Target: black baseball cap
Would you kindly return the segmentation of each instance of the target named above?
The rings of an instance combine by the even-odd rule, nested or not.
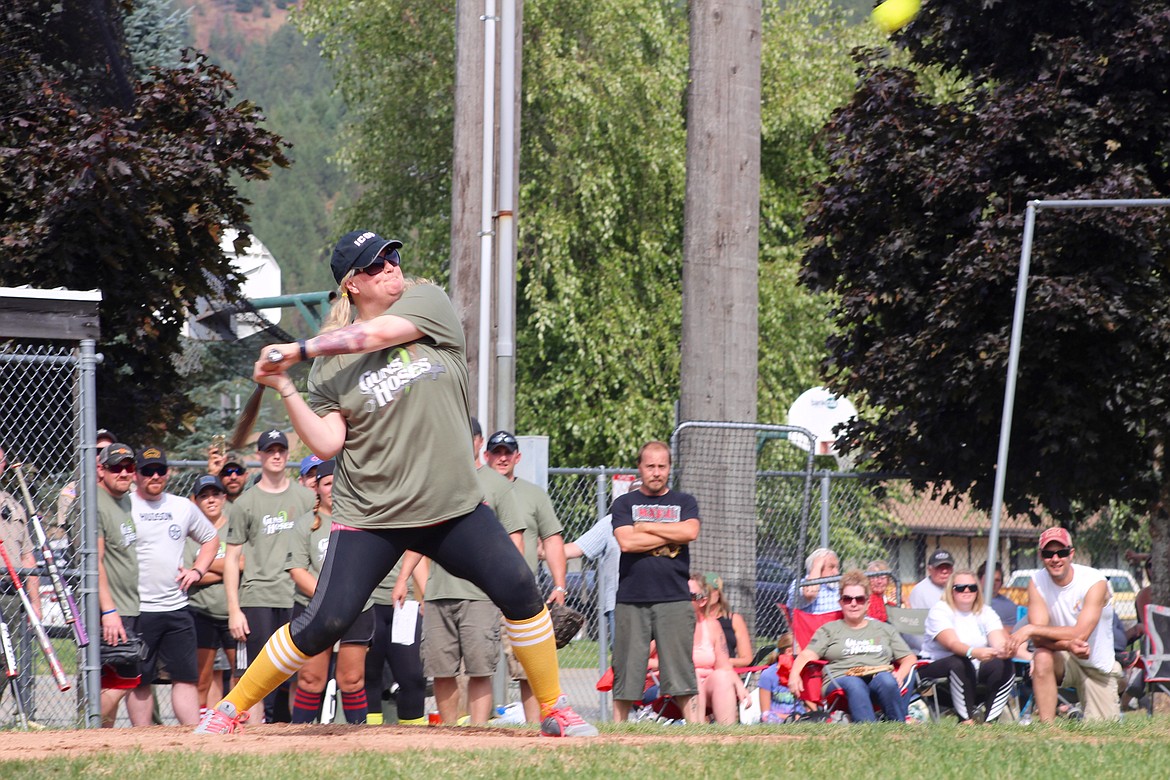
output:
[[[287,449],[289,445],[288,439],[284,432],[274,429],[261,434],[257,441],[257,451],[261,452],[265,451],[274,446],[280,445]]]
[[[350,270],[359,270],[369,266],[384,248],[399,249],[403,246],[402,241],[385,239],[370,230],[356,230],[345,234],[336,244],[331,257],[331,269],[336,282],[340,283]]]
[[[928,560],[928,565],[932,567],[937,567],[943,565],[949,565],[954,566],[955,560],[949,551],[942,549],[938,549],[932,553]]]
[[[160,448],[151,446],[146,448],[139,453],[137,457],[137,467],[140,469],[147,466],[154,465],[160,465],[164,467],[168,465],[165,453]]]
[[[99,464],[103,466],[117,465],[123,461],[135,459],[135,453],[133,449],[125,444],[115,442],[108,445],[103,449],[99,457]]]
[[[335,460],[331,460],[323,461],[317,468],[316,478],[319,480],[325,477],[334,475],[335,469]]]
[[[118,442],[118,437],[111,430],[104,428],[99,428],[95,434],[95,442],[105,439],[112,443]]]
[[[518,442],[514,435],[507,431],[501,430],[492,434],[488,440],[486,446],[486,450],[490,452],[498,447],[506,447],[509,451],[514,452],[519,450]]]
[[[480,423],[476,417],[471,417],[470,419],[472,436],[482,436],[482,428]]]
[[[221,492],[226,494],[226,489],[221,480],[216,476],[208,474],[199,477],[194,484],[192,491],[193,496],[198,497],[202,491],[208,488],[214,488]]]

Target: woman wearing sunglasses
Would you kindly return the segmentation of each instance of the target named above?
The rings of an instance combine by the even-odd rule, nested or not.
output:
[[[824,692],[828,693],[838,688],[845,691],[850,718],[854,722],[876,721],[875,703],[881,707],[886,720],[902,723],[906,720],[909,681],[916,659],[903,639],[891,625],[867,617],[871,591],[869,577],[855,568],[845,573],[840,580],[840,603],[843,617],[820,627],[794,661],[788,679],[789,691],[798,698],[803,690],[802,672],[809,662],[826,659]]]
[[[254,380],[277,391],[301,440],[320,458],[335,458],[332,526],[327,552],[313,597],[301,615],[276,631],[236,686],[200,723],[199,733],[225,734],[237,731],[247,709],[314,657],[334,644],[359,615],[371,593],[409,549],[404,568],[414,570],[410,556],[423,555],[481,588],[502,612],[513,649],[541,706],[541,733],[553,737],[597,735],[597,730],[578,717],[561,691],[554,633],[543,597],[526,562],[484,500],[474,465],[465,338],[459,318],[445,291],[431,283],[406,281],[400,266],[400,243],[361,229],[344,235],[332,252],[331,269],[340,293],[320,334],[310,340],[264,347],[254,367]],[[304,398],[286,371],[298,362],[314,359]]]
[[[977,686],[983,686],[985,691],[982,702],[985,723],[995,722],[1010,699],[1013,680],[1011,653],[1007,647],[1007,635],[996,612],[984,603],[977,574],[969,570],[958,570],[951,575],[944,589],[943,599],[932,607],[925,622],[925,638],[922,656],[932,662],[919,671],[922,678],[948,678],[953,708],[961,724],[972,724],[975,718]]]

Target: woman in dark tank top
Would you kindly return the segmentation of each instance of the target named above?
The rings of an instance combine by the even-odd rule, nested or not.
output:
[[[735,667],[746,667],[752,662],[753,650],[751,637],[744,619],[739,613],[732,612],[724,597],[722,579],[718,574],[708,573],[703,578],[704,588],[707,592],[707,615],[717,619],[725,635],[731,663]]]

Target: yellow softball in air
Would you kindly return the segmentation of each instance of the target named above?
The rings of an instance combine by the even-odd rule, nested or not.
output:
[[[892,33],[898,31],[912,20],[917,14],[921,7],[921,0],[886,0],[873,9],[872,16],[875,23],[887,33]]]

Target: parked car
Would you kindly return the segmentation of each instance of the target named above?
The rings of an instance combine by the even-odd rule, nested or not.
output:
[[[1108,580],[1113,593],[1113,607],[1119,618],[1124,621],[1133,621],[1137,620],[1135,601],[1139,587],[1133,576],[1128,571],[1121,569],[1098,569]],[[1013,571],[1006,585],[1009,589],[1019,589],[1012,592],[1023,594],[1017,603],[1026,604],[1026,594],[1029,582],[1039,569],[1018,569]]]

